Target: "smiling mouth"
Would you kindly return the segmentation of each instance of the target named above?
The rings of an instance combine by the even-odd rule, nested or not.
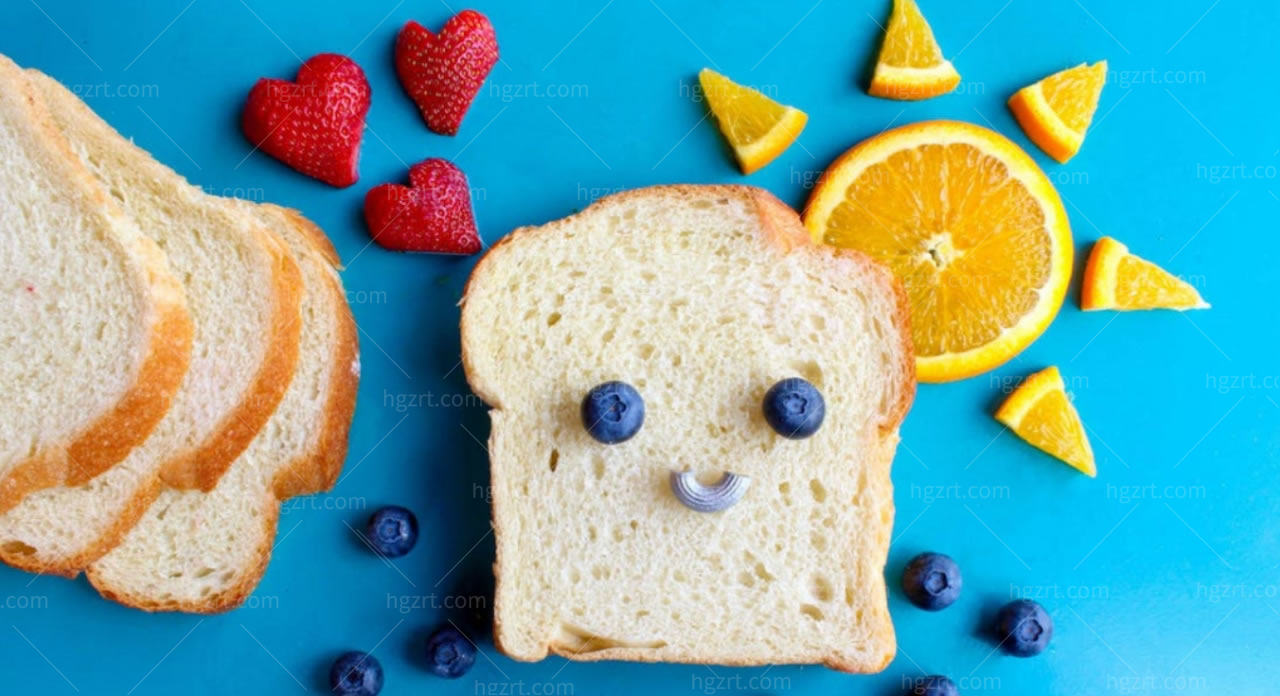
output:
[[[709,513],[723,511],[739,502],[745,494],[751,479],[747,476],[727,471],[717,483],[709,485],[701,484],[692,471],[671,471],[670,476],[670,485],[677,500],[690,509],[698,512]]]

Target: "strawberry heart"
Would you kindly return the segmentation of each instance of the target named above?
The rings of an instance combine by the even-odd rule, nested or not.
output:
[[[338,187],[346,187],[358,181],[357,163],[366,114],[369,108],[371,91],[362,69],[351,59],[338,54],[318,54],[305,62],[299,70],[295,82],[266,78],[259,79],[250,92],[242,118],[242,128],[247,138],[259,148],[298,171]]]
[[[485,16],[472,10],[464,10],[449,20],[438,34],[433,34],[415,21],[408,21],[398,36],[395,49],[395,62],[400,81],[418,107],[429,128],[440,134],[453,135],[457,133],[463,117],[498,58],[498,48],[493,27]]]
[[[443,159],[432,158],[410,167],[410,187],[388,183],[372,188],[366,196],[364,209],[367,224],[374,242],[390,250],[460,254],[473,254],[481,249],[470,200],[470,191],[466,177],[455,165]]]

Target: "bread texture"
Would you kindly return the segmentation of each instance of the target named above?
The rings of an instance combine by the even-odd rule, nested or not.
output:
[[[336,256],[323,233],[294,211],[271,206],[246,204],[264,222],[284,236],[303,270],[304,287],[300,360],[290,386],[272,418],[211,491],[166,489],[119,545],[88,568],[87,577],[104,597],[148,611],[218,612],[241,605],[264,573],[274,541],[280,502],[288,497],[327,490],[335,481],[345,456],[359,373],[356,329],[340,282],[332,264]]]
[[[205,194],[122,137],[62,85],[35,70],[25,75],[78,159],[168,257],[170,265],[183,282],[195,332],[190,364],[170,407],[149,437],[117,465],[80,485],[49,488],[30,495],[0,518],[0,558],[10,565],[38,572],[74,575],[116,545],[165,486],[210,489],[259,432],[283,397],[299,355],[301,274],[289,248],[257,220],[227,200]]]
[[[29,493],[54,486],[83,484],[120,461],[152,432],[170,406],[189,365],[193,330],[183,289],[159,247],[139,230],[76,159],[17,65],[0,55],[0,155],[6,163],[0,196],[0,384],[6,403],[0,422],[0,512],[13,508]]]
[[[490,452],[496,546],[495,638],[503,652],[518,660],[538,660],[553,652],[579,661],[608,659],[730,664],[820,663],[845,672],[880,671],[896,651],[883,576],[893,517],[890,465],[915,382],[905,297],[888,270],[856,252],[815,245],[793,211],[764,190],[739,186],[670,186],[636,190],[604,198],[577,215],[539,227],[518,229],[491,249],[475,268],[464,294],[461,327],[464,366],[471,388],[491,406]],[[643,397],[647,415],[639,433],[622,444],[604,445],[586,435],[578,407],[589,388],[612,379],[631,383]],[[826,420],[812,438],[790,441],[773,432],[761,413],[762,395],[780,379],[799,376],[818,387],[826,401]],[[742,501],[718,513],[694,512],[676,500],[667,481],[671,471],[693,470],[703,483],[714,483],[728,470],[751,478]]]

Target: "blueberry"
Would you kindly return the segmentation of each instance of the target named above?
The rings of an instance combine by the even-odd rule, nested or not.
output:
[[[621,381],[610,381],[598,385],[590,390],[581,403],[581,416],[585,430],[596,440],[605,444],[615,444],[623,442],[631,438],[641,429],[645,416],[645,407],[642,397],[634,387]]]
[[[399,506],[386,506],[375,511],[369,518],[364,533],[365,537],[369,544],[378,554],[388,557],[399,557],[409,552],[416,542],[418,534],[418,524],[415,516],[410,510]]]
[[[377,696],[383,687],[383,672],[380,663],[371,655],[356,651],[350,651],[340,656],[333,664],[329,673],[329,682],[332,693],[342,696]]]
[[[948,607],[959,597],[963,584],[961,573],[956,563],[946,555],[930,552],[917,555],[907,565],[902,576],[902,587],[905,594],[912,603],[923,609],[937,611]]]
[[[959,692],[954,682],[945,676],[933,675],[917,680],[910,693],[914,696],[958,696]]]
[[[476,647],[460,632],[452,626],[443,626],[435,631],[427,640],[426,655],[430,670],[438,676],[451,679],[461,677],[471,669],[476,659]]]
[[[809,382],[800,378],[789,378],[780,381],[771,387],[765,395],[763,402],[764,417],[775,431],[784,437],[792,439],[803,439],[812,435],[820,428],[825,416],[825,402],[820,392]]]
[[[1053,623],[1051,618],[1041,605],[1031,600],[1023,599],[1010,602],[1001,608],[997,616],[997,636],[1004,651],[1012,656],[1027,657],[1036,655],[1044,651],[1053,636]]]

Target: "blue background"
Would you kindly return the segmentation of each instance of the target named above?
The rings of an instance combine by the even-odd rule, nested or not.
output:
[[[941,44],[965,79],[955,93],[921,103],[876,100],[863,93],[889,0],[774,2],[647,0],[475,3],[496,25],[503,55],[455,138],[430,134],[396,81],[391,58],[394,34],[411,17],[435,29],[453,12],[442,2],[172,0],[116,3],[9,0],[0,23],[0,51],[74,86],[113,125],[208,191],[295,205],[327,229],[348,265],[344,277],[360,328],[364,373],[346,470],[334,493],[287,503],[273,563],[247,607],[221,616],[149,615],[101,601],[87,584],[0,569],[0,653],[6,691],[51,694],[289,693],[322,690],[329,661],[345,648],[373,650],[386,669],[386,693],[826,693],[892,694],[921,673],[948,673],[969,693],[1050,694],[1261,691],[1280,679],[1277,476],[1280,406],[1275,299],[1280,132],[1275,128],[1278,6],[1272,2],[1045,0],[921,1]],[[1205,313],[1081,313],[1074,288],[1057,321],[1022,357],[986,376],[919,390],[893,471],[898,512],[888,570],[899,656],[881,676],[847,676],[816,667],[737,669],[696,666],[511,662],[482,637],[483,655],[467,678],[447,683],[428,674],[417,657],[424,634],[470,598],[457,584],[486,574],[494,551],[488,528],[485,410],[468,392],[458,360],[457,300],[473,259],[398,255],[370,245],[361,217],[361,197],[375,183],[403,180],[408,165],[431,155],[453,159],[470,177],[481,234],[489,244],[516,226],[558,218],[615,189],[670,182],[751,182],[800,207],[820,169],[845,148],[887,127],[940,116],[990,125],[1031,150],[1063,195],[1081,256],[1104,233],[1194,282],[1214,307]],[[347,52],[365,68],[374,93],[357,186],[337,191],[253,152],[237,128],[242,99],[258,76],[292,77],[302,59],[324,51]],[[796,145],[752,178],[739,175],[692,85],[707,65],[808,111],[811,121]],[[1110,78],[1083,152],[1067,165],[1052,163],[1025,139],[1003,105],[1012,91],[1059,68],[1108,58]],[[1047,364],[1059,364],[1090,431],[1100,475],[1092,481],[1029,448],[989,416],[1016,380]],[[1041,600],[1056,620],[1056,637],[1046,655],[1021,661],[995,652],[980,629],[1011,595]],[[907,605],[896,585],[905,559],[926,548],[950,553],[964,569],[965,595],[945,613],[929,614]],[[373,506],[404,503],[419,513],[423,539],[409,556],[386,564],[366,551],[353,534]]]

